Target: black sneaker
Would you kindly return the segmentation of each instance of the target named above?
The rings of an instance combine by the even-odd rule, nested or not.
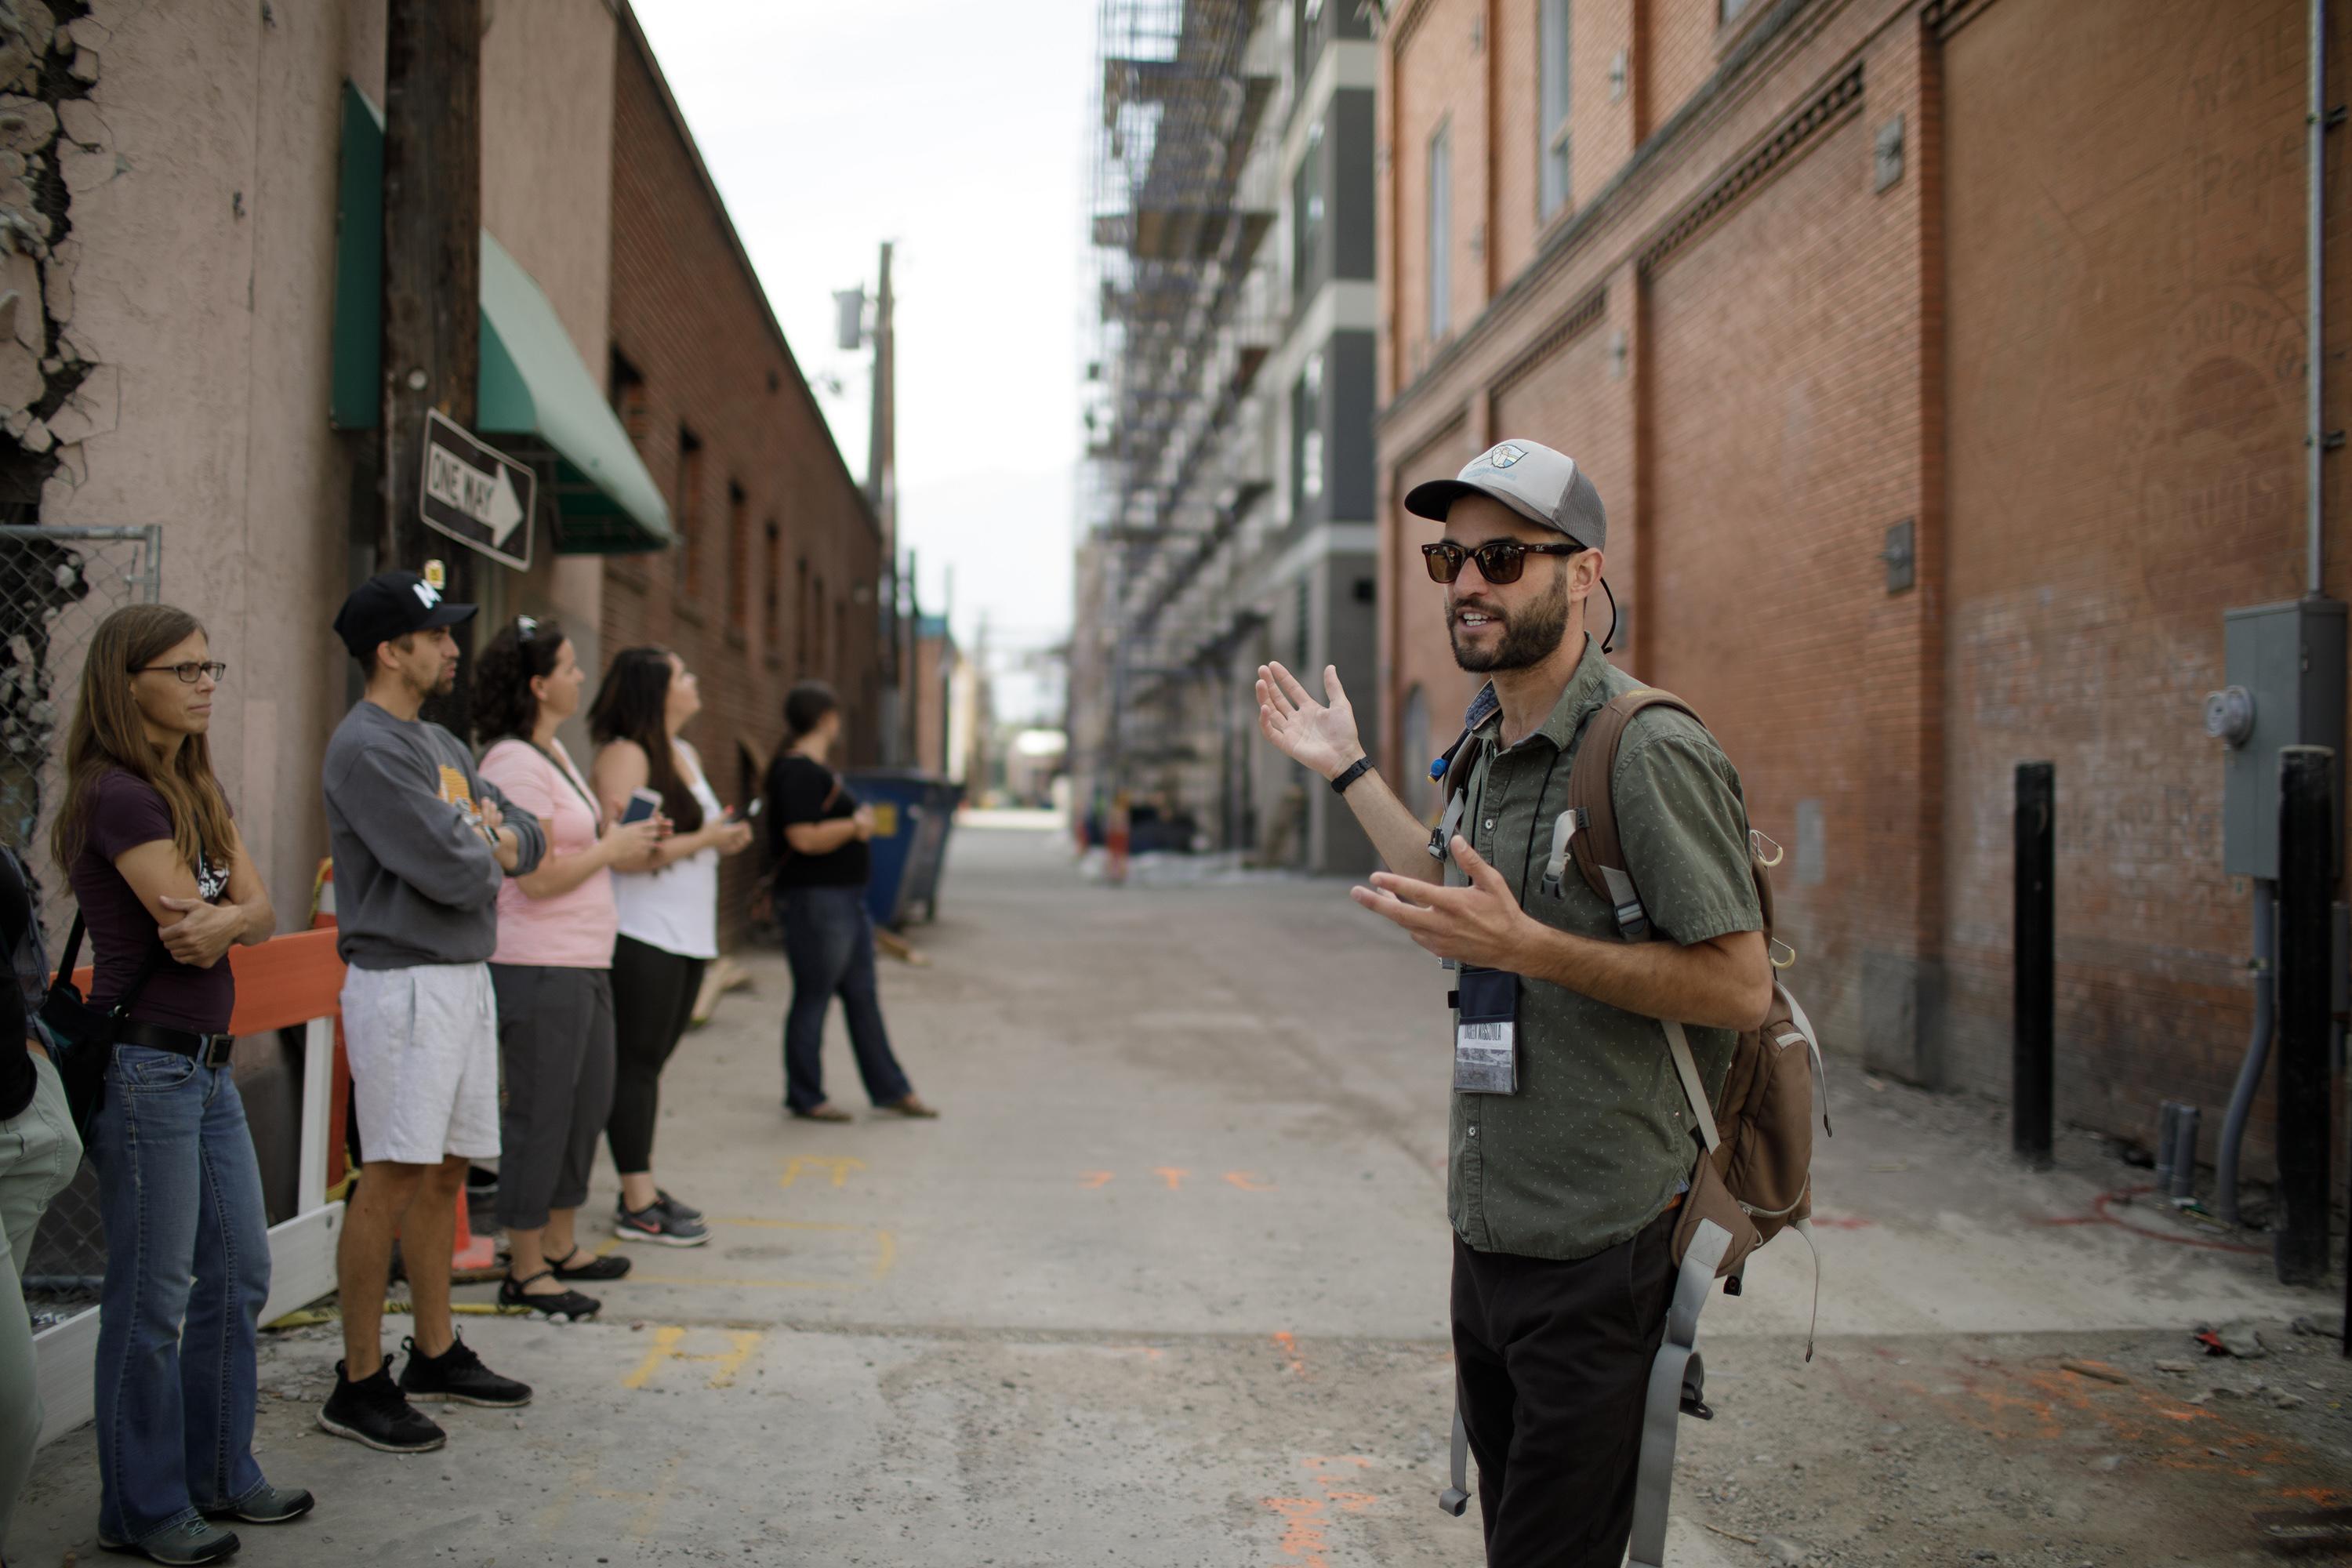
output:
[[[234,1533],[219,1531],[199,1517],[159,1531],[134,1542],[110,1537],[102,1529],[98,1535],[98,1542],[105,1551],[146,1556],[156,1563],[177,1565],[204,1564],[221,1561],[239,1551],[240,1542]]]
[[[680,1202],[663,1190],[657,1189],[656,1202],[672,1216],[681,1221],[699,1221],[706,1218],[704,1212]]]
[[[530,1281],[518,1281],[510,1273],[500,1282],[497,1302],[501,1309],[525,1309],[554,1322],[571,1322],[591,1321],[602,1308],[600,1300],[571,1289],[535,1295],[523,1289],[523,1284],[558,1276],[555,1269],[550,1268],[531,1277]]]
[[[402,1342],[409,1355],[399,1382],[409,1399],[421,1402],[453,1402],[494,1408],[519,1407],[531,1403],[532,1392],[528,1384],[496,1374],[459,1338],[440,1357],[425,1357],[411,1337]]]
[[[629,1258],[615,1255],[603,1256],[590,1255],[577,1246],[562,1260],[549,1260],[550,1269],[557,1279],[563,1280],[582,1279],[610,1280],[621,1279],[629,1273],[632,1264]]]
[[[642,1210],[621,1209],[615,1220],[615,1234],[624,1240],[678,1247],[697,1247],[709,1242],[709,1231],[701,1219],[684,1219],[670,1211],[658,1200]]]
[[[271,1524],[288,1522],[309,1514],[316,1505],[314,1496],[306,1489],[276,1488],[265,1482],[246,1496],[226,1506],[200,1510],[206,1519],[234,1518],[247,1522]]]
[[[377,1373],[357,1382],[351,1381],[343,1363],[337,1363],[337,1386],[317,1416],[320,1429],[386,1453],[417,1453],[440,1448],[447,1439],[442,1428],[415,1410],[390,1373],[391,1355],[386,1355]]]

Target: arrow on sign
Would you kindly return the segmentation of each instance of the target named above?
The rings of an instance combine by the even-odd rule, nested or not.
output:
[[[492,532],[494,545],[502,548],[518,525],[523,521],[526,514],[515,492],[510,475],[502,468],[499,472],[495,489],[490,498],[486,521]]]

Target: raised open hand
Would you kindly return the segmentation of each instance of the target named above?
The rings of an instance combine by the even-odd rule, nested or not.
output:
[[[1335,667],[1327,666],[1324,675],[1326,701],[1318,703],[1284,666],[1277,662],[1259,667],[1255,684],[1261,731],[1285,755],[1330,780],[1365,754],[1360,743],[1357,723]]]

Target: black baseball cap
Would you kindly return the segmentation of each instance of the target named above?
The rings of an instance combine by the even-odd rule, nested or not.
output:
[[[376,574],[350,594],[335,618],[332,628],[357,659],[372,663],[375,648],[381,644],[417,631],[453,626],[470,620],[477,612],[476,605],[446,601],[438,589],[413,572],[392,572]]]

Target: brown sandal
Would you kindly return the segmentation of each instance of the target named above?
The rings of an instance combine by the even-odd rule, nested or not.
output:
[[[853,1114],[826,1101],[808,1110],[791,1109],[791,1114],[800,1119],[824,1122],[851,1122],[854,1119]]]
[[[940,1112],[911,1093],[898,1100],[876,1107],[877,1110],[896,1114],[911,1119],[938,1119]]]

